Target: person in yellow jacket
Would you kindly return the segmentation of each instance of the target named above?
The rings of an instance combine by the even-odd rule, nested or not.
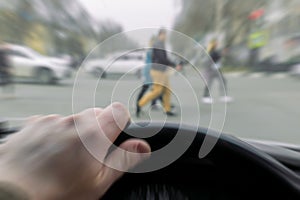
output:
[[[177,70],[181,70],[182,66],[180,65],[176,65],[168,59],[167,54],[165,48],[165,43],[167,34],[165,29],[160,29],[158,35],[158,40],[154,43],[152,53],[152,63],[150,72],[153,83],[152,90],[141,98],[138,102],[136,112],[136,116],[139,117],[141,109],[144,106],[161,95],[163,96],[163,102],[164,112],[169,116],[175,116],[176,114],[171,111],[171,103],[170,105],[171,97],[171,92],[169,80],[169,75],[167,69],[170,67],[176,68]]]

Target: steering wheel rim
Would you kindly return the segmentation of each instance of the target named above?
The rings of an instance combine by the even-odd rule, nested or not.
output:
[[[250,163],[255,163],[255,167],[270,174],[276,180],[281,184],[299,195],[300,193],[300,179],[289,169],[270,156],[263,152],[233,136],[225,134],[222,134],[213,150],[207,157],[210,159],[215,156],[216,152],[229,152],[234,155],[233,158],[238,155]],[[196,128],[186,125],[184,126],[173,123],[161,123],[153,122],[155,123],[142,122],[131,125],[123,131],[118,139],[116,140],[115,145],[118,145],[128,139],[137,138],[127,134],[129,132],[136,132],[134,133],[156,131],[161,128],[160,133],[148,138],[144,138],[150,145],[152,149],[156,150],[161,148],[170,142],[178,130],[179,127],[184,134],[189,135],[191,130],[192,132]],[[201,162],[207,158],[199,159],[198,154],[205,137],[211,137],[212,139],[216,139],[214,134],[207,135],[207,133],[213,133],[213,131],[203,128],[198,128],[197,134],[189,148],[184,152],[180,158],[170,165],[176,165],[184,160],[191,159],[195,162]],[[134,173],[126,173],[127,181],[130,180]],[[151,160],[136,167],[139,168],[152,162]],[[112,190],[116,192],[120,185],[117,183]],[[148,174],[154,174],[157,172],[153,172],[141,173],[141,176]],[[164,174],[169,170],[161,169],[157,171],[164,171]],[[220,159],[224,162],[232,162],[229,160],[224,160]],[[112,192],[108,192],[109,197]]]

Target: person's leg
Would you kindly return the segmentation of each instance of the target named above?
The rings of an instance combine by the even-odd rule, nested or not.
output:
[[[153,70],[152,69],[151,74],[153,82],[152,90],[141,98],[142,99],[138,102],[138,106],[141,107],[145,106],[146,104],[155,99],[162,93],[164,84],[164,74],[165,73]]]
[[[171,102],[170,104],[171,98],[171,90],[168,76],[166,79],[166,81],[164,86],[163,97],[163,103],[164,111],[167,113],[171,112]]]
[[[158,95],[160,96],[158,97],[152,101],[151,105],[154,106],[152,105],[156,105],[158,100],[160,101],[163,106],[163,94],[160,94],[162,95]]]
[[[220,70],[218,78],[220,86],[220,92],[221,96],[227,96],[227,91],[228,93],[227,88],[227,82],[222,72]]]
[[[156,104],[157,99],[154,99],[153,101],[152,99],[151,106],[155,106]]]
[[[2,90],[2,94],[4,92],[4,88],[6,83],[5,80],[5,76],[4,75],[0,70],[0,87],[3,87],[1,88]]]
[[[159,100],[159,96],[157,99],[156,97],[153,101],[152,99],[151,106],[154,106],[155,108],[158,98]],[[161,95],[160,94],[160,96],[161,96]]]
[[[205,98],[209,97],[209,91],[208,84],[206,84],[205,87],[203,97]]]
[[[233,101],[233,98],[229,96],[228,95],[228,90],[227,81],[222,73],[220,71],[219,83],[220,81],[220,92],[221,96],[222,96],[220,100],[223,102],[228,103]]]
[[[161,96],[158,98],[161,102],[162,104],[163,102],[163,95],[159,95]]]
[[[212,73],[213,72],[207,72],[207,73],[204,78],[205,83],[205,87],[203,97],[206,98],[210,98],[210,91],[213,81],[214,77]]]
[[[216,72],[212,70],[209,70],[204,78],[205,78],[206,83],[204,92],[203,99],[202,98],[203,103],[210,104],[214,103],[213,102],[213,98],[212,98],[210,93],[211,91],[210,92],[213,82],[213,81],[216,77]]]
[[[14,96],[14,88],[13,79],[11,75],[9,74],[8,73],[6,77],[6,81],[7,83],[5,84],[4,91],[7,95],[10,95],[7,97],[13,98]]]
[[[144,84],[142,87],[142,88],[138,95],[137,102],[138,104],[139,101],[144,95],[149,88],[150,86],[150,84]]]
[[[3,92],[5,95],[6,98],[7,96],[7,94],[11,93],[11,83],[10,79],[9,74],[5,73],[2,75],[3,83]]]
[[[163,86],[160,84],[155,84],[157,83],[153,84],[153,87],[151,91],[142,97],[140,101],[138,102],[138,106],[141,107],[145,106],[148,103],[154,99],[155,99],[161,94],[163,90]]]

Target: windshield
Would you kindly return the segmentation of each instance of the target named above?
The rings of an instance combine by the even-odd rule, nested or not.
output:
[[[53,114],[68,115],[92,107],[104,107],[116,101],[126,104],[131,114],[133,123],[144,121],[151,122],[170,122],[210,128],[242,138],[258,139],[300,144],[299,127],[300,109],[300,0],[294,0],[249,0],[245,1],[235,0],[166,0],[162,1],[144,0],[66,0],[62,1],[50,0],[13,0],[0,2],[0,34],[1,46],[8,44],[23,46],[26,54],[32,57],[58,57],[68,62],[68,68],[62,68],[58,62],[54,67],[38,61],[22,59],[22,55],[15,55],[13,59],[8,59],[7,65],[13,69],[9,75],[3,73],[0,77],[1,92],[0,107],[0,118],[9,120],[12,126],[19,125],[27,116]],[[12,76],[8,84],[5,76]]]

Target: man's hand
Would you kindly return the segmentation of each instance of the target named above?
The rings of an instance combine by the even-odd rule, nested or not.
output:
[[[97,108],[86,110],[76,115],[65,117],[54,115],[33,117],[21,131],[9,137],[5,143],[0,146],[0,181],[12,184],[27,192],[31,199],[41,200],[54,199],[97,199],[103,196],[109,187],[124,173],[110,168],[98,160],[102,160],[114,167],[114,163],[123,169],[130,169],[150,155],[150,147],[146,142],[139,140],[128,140],[119,146],[126,151],[116,150],[108,155],[108,149],[128,123],[130,121],[129,112],[119,103],[115,103],[104,109]],[[129,152],[139,153],[138,156],[134,156]],[[89,151],[96,152],[96,155],[91,155]]]

